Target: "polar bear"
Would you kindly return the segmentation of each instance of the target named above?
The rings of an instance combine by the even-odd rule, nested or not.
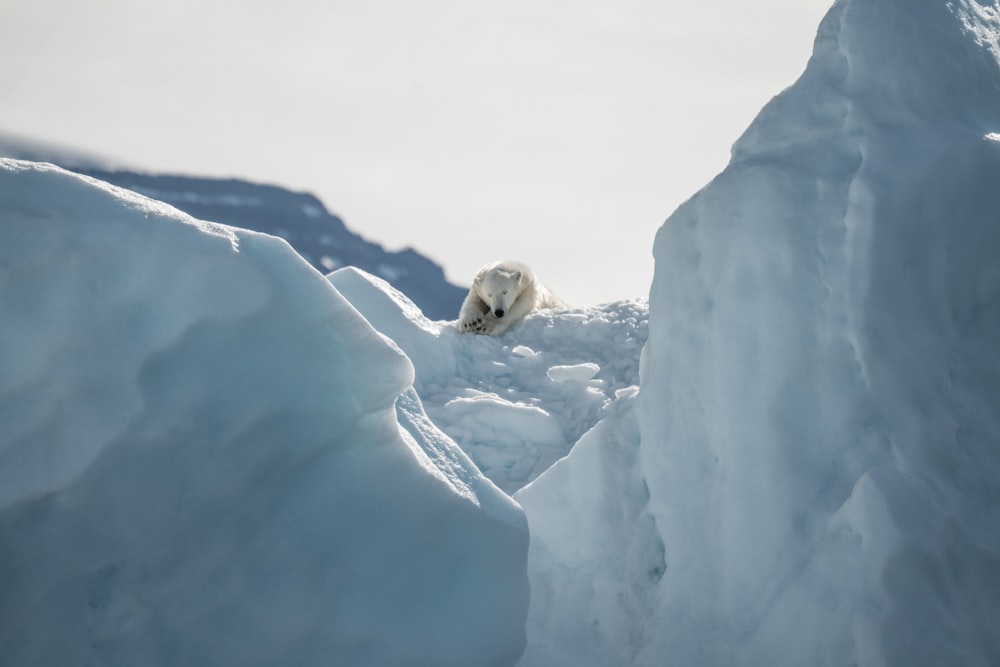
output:
[[[458,322],[459,329],[464,332],[472,332],[498,336],[533,310],[566,307],[565,303],[553,295],[544,285],[537,281],[533,272],[526,264],[513,261],[496,261],[483,266],[475,276],[473,283],[460,311]]]

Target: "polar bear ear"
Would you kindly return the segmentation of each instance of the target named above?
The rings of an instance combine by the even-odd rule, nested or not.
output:
[[[515,281],[520,281],[522,276],[521,270],[520,272],[519,270],[514,272],[513,276],[512,276]]]

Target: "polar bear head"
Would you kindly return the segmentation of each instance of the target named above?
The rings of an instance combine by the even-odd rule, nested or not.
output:
[[[479,297],[488,307],[490,312],[497,318],[502,318],[525,289],[530,281],[523,270],[499,265],[491,268],[483,273],[476,285],[476,290]]]

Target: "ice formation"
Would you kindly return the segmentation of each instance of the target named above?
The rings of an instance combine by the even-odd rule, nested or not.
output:
[[[800,80],[769,103],[735,146],[728,168],[666,221],[655,240],[656,274],[650,297],[649,342],[643,353],[637,431],[609,424],[603,443],[582,446],[518,494],[531,526],[529,647],[520,665],[982,665],[1000,662],[1000,262],[1000,145],[995,134],[1000,126],[1000,12],[995,2],[927,0],[845,0],[835,4],[820,27],[813,56]],[[571,532],[558,521],[569,517],[586,528]],[[600,492],[581,497],[581,483]]]
[[[603,418],[618,391],[639,384],[639,357],[647,336],[648,306],[644,300],[632,299],[572,311],[541,311],[531,314],[501,338],[460,333],[452,321],[431,321],[385,281],[353,268],[345,268],[327,275],[331,282],[378,330],[393,339],[411,359],[416,369],[414,387],[430,418],[466,452],[489,479],[512,494],[568,453],[580,437]]]
[[[0,169],[0,662],[11,665],[129,664],[302,665],[511,665],[522,652],[528,596],[525,559],[527,533],[523,515],[425,415],[411,389],[413,366],[283,240],[199,221],[155,201],[50,166],[2,160]]]

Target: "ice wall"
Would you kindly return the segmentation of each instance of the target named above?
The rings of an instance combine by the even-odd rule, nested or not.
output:
[[[666,220],[655,241],[656,272],[650,296],[649,341],[644,350],[635,434],[627,426],[629,410],[585,437],[569,456],[517,494],[531,525],[529,572],[533,595],[524,665],[983,665],[1000,663],[1000,261],[1000,4],[973,0],[841,0],[820,25],[813,56],[800,80],[769,103],[734,147],[729,167]]]
[[[1000,130],[1000,14],[996,3],[934,0],[847,0],[836,4],[821,25],[813,57],[800,81],[771,102],[735,146],[729,168],[665,222],[655,241],[656,274],[651,294],[650,338],[642,370],[640,459],[650,488],[650,508],[665,543],[667,567],[654,617],[661,634],[640,650],[638,664],[661,664],[666,655],[680,664],[895,665],[992,664],[1000,660],[1000,319],[1000,143],[994,133]]]
[[[282,240],[198,221],[160,203],[48,166],[0,159],[0,662],[6,665],[132,664],[137,665],[510,665],[521,655],[528,594],[525,574],[526,526],[520,509],[488,482],[426,417],[411,390],[395,405],[414,378],[412,365]]]

